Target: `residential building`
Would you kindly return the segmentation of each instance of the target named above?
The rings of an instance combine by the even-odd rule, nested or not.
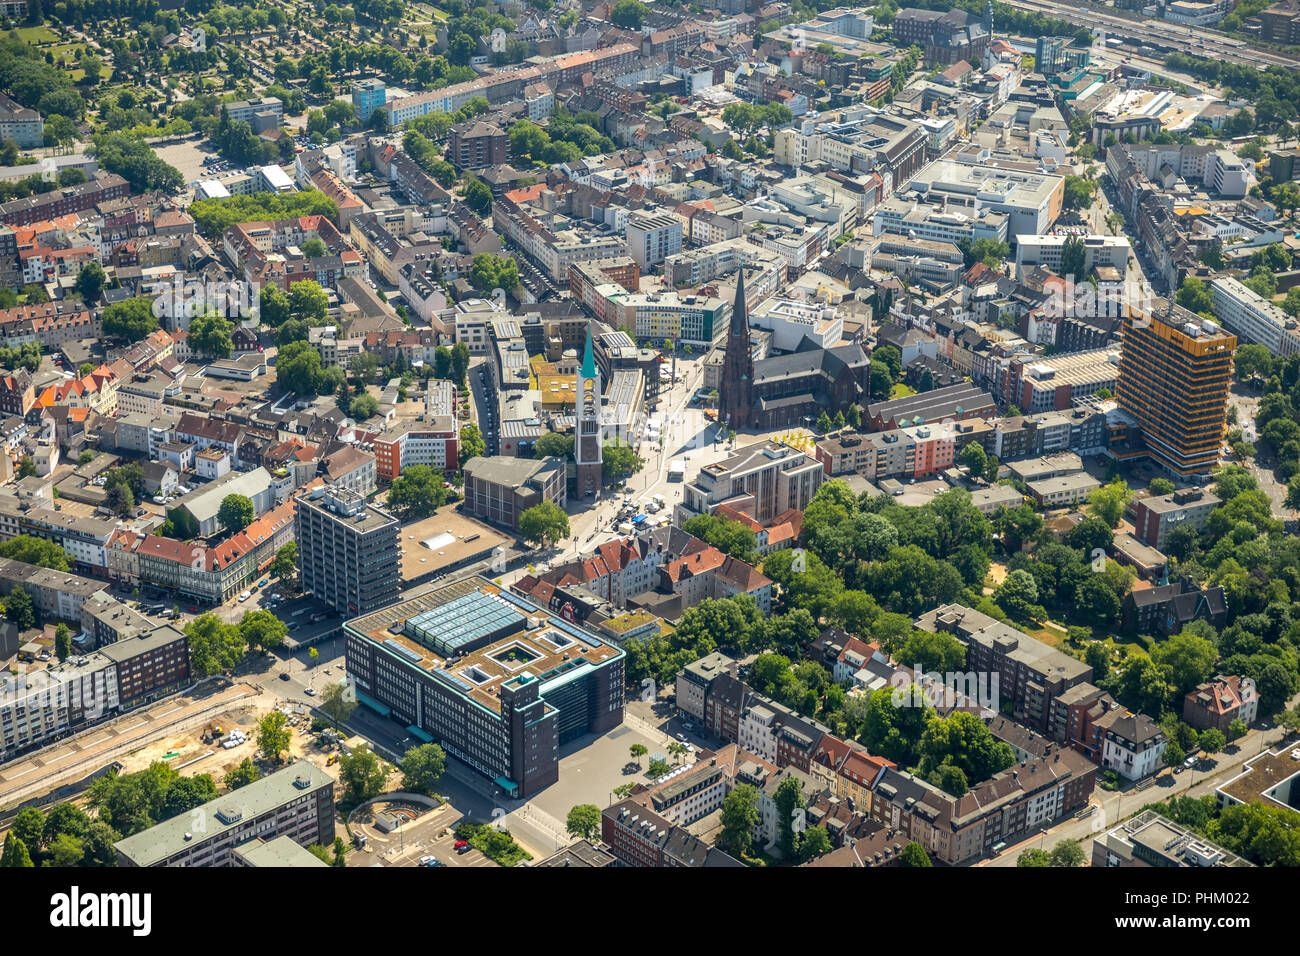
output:
[[[1127,780],[1139,781],[1162,768],[1162,757],[1167,745],[1167,739],[1160,725],[1144,714],[1115,709],[1103,716],[1097,723],[1103,734],[1102,768],[1114,771]]]
[[[1208,681],[1199,684],[1184,696],[1182,715],[1184,721],[1198,731],[1214,728],[1227,736],[1230,723],[1237,719],[1247,726],[1252,725],[1258,715],[1259,698],[1252,681],[1237,675],[1217,675]]]
[[[924,630],[950,633],[967,648],[966,669],[979,673],[998,674],[1000,699],[1011,702],[1013,717],[1039,733],[1048,733],[1053,701],[1074,686],[1091,680],[1093,672],[1090,666],[978,611],[956,604],[950,604],[929,611],[916,620],[915,626]]]
[[[194,809],[176,816],[116,843],[119,867],[149,867],[240,866],[237,854],[253,839],[272,840],[283,835],[302,847],[333,844],[335,836],[334,779],[307,760],[298,760],[286,767]],[[203,820],[204,826],[196,826],[194,820]]]
[[[1166,495],[1142,498],[1132,505],[1134,532],[1135,536],[1149,545],[1163,552],[1167,547],[1170,535],[1176,528],[1186,526],[1198,531],[1203,528],[1211,513],[1223,503],[1219,498],[1207,491],[1200,489],[1183,489]]]

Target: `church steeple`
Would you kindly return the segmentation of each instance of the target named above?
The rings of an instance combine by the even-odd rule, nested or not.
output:
[[[596,375],[596,370],[594,359],[591,331],[589,326],[587,333],[581,372],[582,379],[594,379]]]
[[[720,386],[719,420],[736,430],[751,427],[753,419],[753,364],[748,319],[748,311],[744,285],[744,266],[739,271],[735,298],[730,319],[722,378]]]
[[[577,379],[575,411],[575,444],[574,448],[576,492],[582,496],[595,495],[599,490],[601,478],[603,454],[600,432],[600,417],[602,397],[602,379],[594,360],[592,337],[589,325],[586,339],[582,364]]]

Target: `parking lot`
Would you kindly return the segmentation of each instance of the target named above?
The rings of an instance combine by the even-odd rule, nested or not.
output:
[[[479,851],[470,847],[458,853],[454,831],[464,815],[451,804],[444,804],[385,834],[371,821],[352,820],[351,827],[354,836],[365,835],[365,849],[354,847],[347,855],[348,866],[368,866],[403,867],[427,865],[427,859],[432,857],[445,867],[491,867],[496,865]]]

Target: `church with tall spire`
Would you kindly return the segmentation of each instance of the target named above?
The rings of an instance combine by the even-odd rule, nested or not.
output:
[[[602,400],[602,385],[600,372],[594,360],[591,331],[589,326],[581,368],[578,373],[575,409],[575,434],[574,457],[576,465],[575,490],[579,497],[594,496],[601,487],[603,458],[600,417]]]
[[[726,342],[724,363],[719,391],[719,421],[738,431],[753,427],[753,391],[754,371],[744,279],[743,265],[739,271],[735,298]]]

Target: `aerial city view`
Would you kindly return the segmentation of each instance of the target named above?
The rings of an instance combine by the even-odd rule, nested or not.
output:
[[[355,0],[0,0],[0,867],[30,868],[53,926],[89,926],[77,886],[185,888],[103,868],[473,868],[478,879],[504,868],[1130,868],[1092,881],[1104,909],[1166,918],[1158,888],[1237,890],[1258,869],[1300,863],[1300,0],[918,0],[849,7],[822,0]],[[1209,892],[1217,929],[1251,924]]]

